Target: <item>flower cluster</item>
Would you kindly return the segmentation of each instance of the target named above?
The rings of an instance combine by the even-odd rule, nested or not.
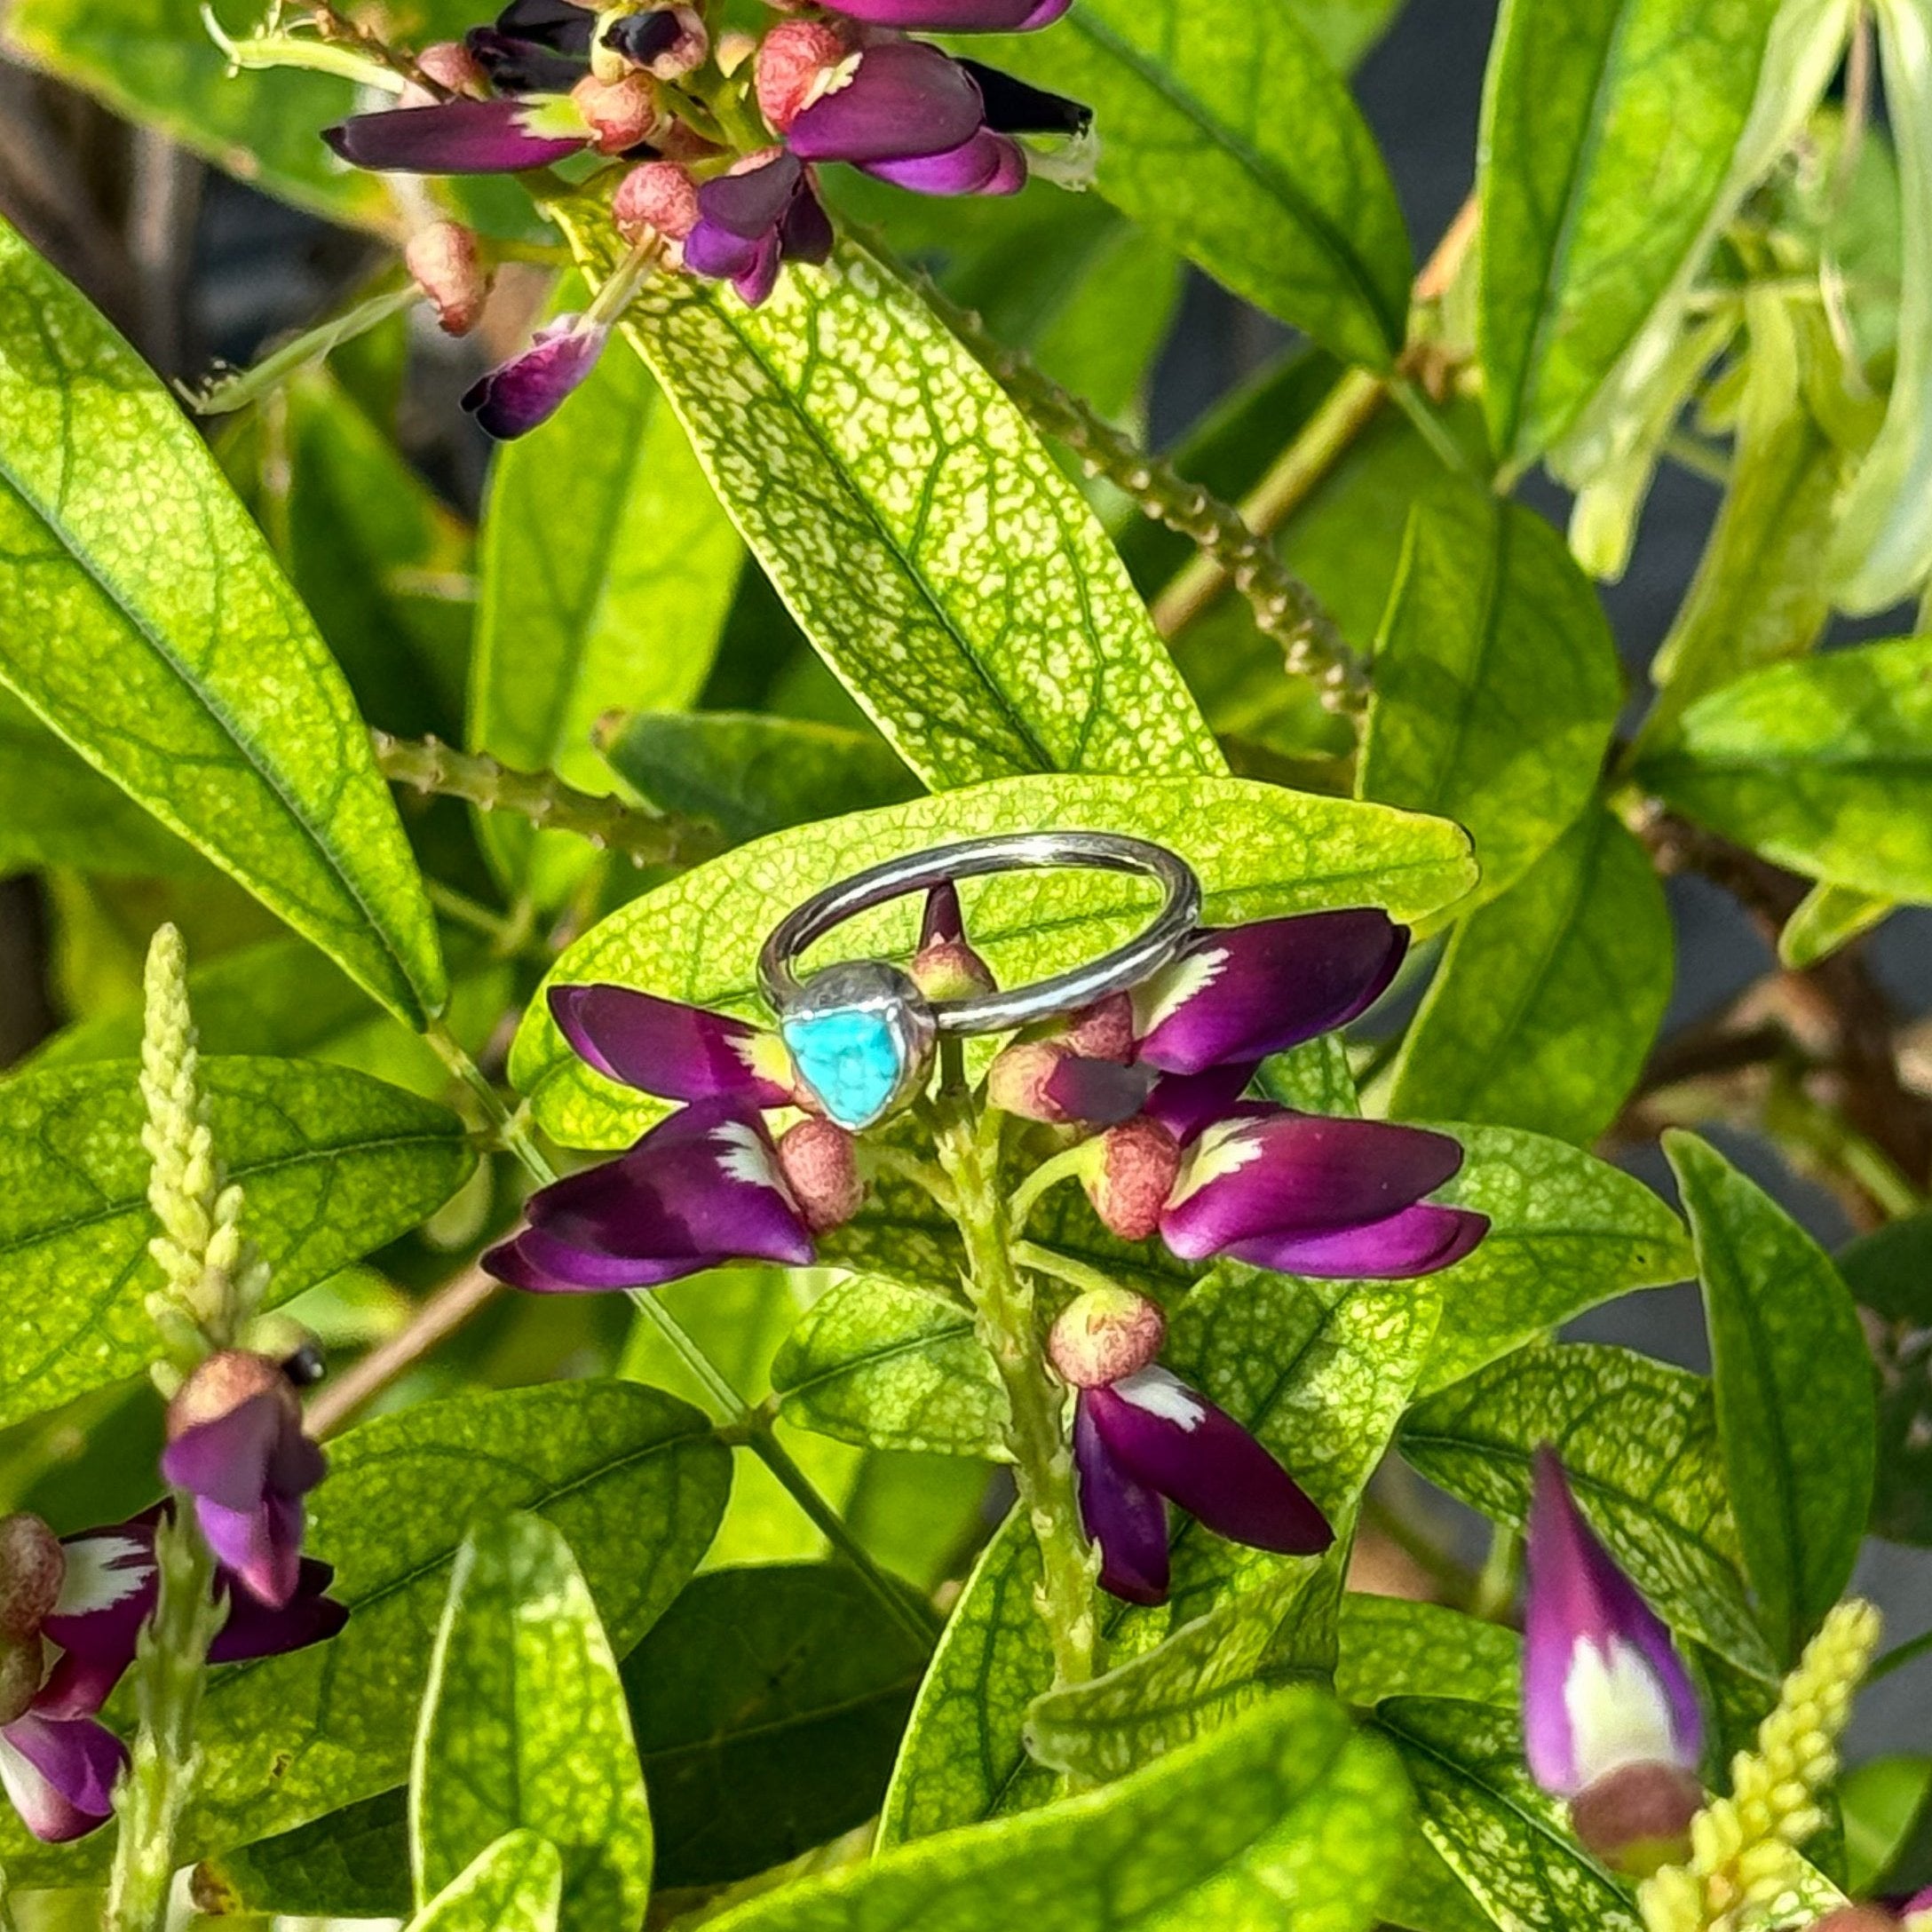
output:
[[[1198,933],[1179,959],[1132,997],[1116,997],[1003,1047],[985,1080],[985,1105],[1036,1127],[1049,1151],[1014,1202],[1057,1177],[1079,1177],[1105,1225],[1129,1239],[1154,1237],[1190,1261],[1225,1255],[1256,1265],[1338,1279],[1418,1277],[1469,1254],[1487,1228],[1482,1215],[1424,1200],[1460,1167],[1461,1148],[1447,1136],[1387,1122],[1318,1117],[1244,1097],[1263,1059],[1355,1017],[1389,985],[1407,938],[1380,910],[1311,915]],[[817,1238],[859,1212],[875,1157],[864,1135],[891,1103],[895,1075],[862,1025],[774,1030],[614,984],[555,986],[550,1010],[575,1052],[606,1078],[679,1105],[624,1153],[539,1190],[527,1203],[527,1226],[483,1257],[491,1272],[527,1290],[579,1292],[653,1287],[729,1261],[811,1262]],[[1328,1524],[1269,1453],[1219,1410],[1158,1366],[1160,1311],[1134,1295],[1114,1304],[1085,1297],[1062,1317],[1049,1358],[1077,1395],[1073,1433],[1083,1516],[1109,1590],[1141,1602],[1166,1592],[1166,1497],[1229,1537],[1271,1550],[1309,1553],[1330,1541]],[[965,938],[956,892],[944,886],[930,896],[909,978],[928,998],[961,998],[992,987],[993,975]]]
[[[778,20],[758,36],[712,34],[702,8],[684,4],[580,5],[570,0],[512,0],[493,24],[424,51],[418,66],[447,98],[420,91],[399,107],[356,115],[323,133],[341,159],[365,169],[454,175],[528,171],[589,154],[631,163],[609,188],[611,219],[634,257],[730,282],[748,305],[763,303],[787,262],[824,263],[834,245],[817,170],[838,162],[913,192],[935,195],[1011,195],[1027,181],[1033,138],[1078,143],[1091,123],[1085,107],[913,36],[917,32],[1026,32],[1050,25],[1070,0],[833,0]],[[464,401],[491,434],[518,436],[547,418],[592,366],[639,275],[621,273],[587,311],[547,327],[521,357],[482,380]],[[445,237],[410,262],[448,327],[472,313],[479,272],[472,257],[460,261]]]
[[[128,1754],[97,1714],[134,1660],[139,1634],[154,1610],[157,1593],[155,1533],[166,1504],[132,1520],[59,1539],[39,1517],[19,1514],[0,1520],[0,1782],[29,1831],[45,1841],[66,1841],[94,1829],[111,1814],[113,1791]],[[209,1653],[218,1663],[283,1654],[329,1637],[344,1626],[348,1611],[325,1594],[333,1574],[327,1564],[300,1558],[280,1602],[264,1602],[226,1563],[217,1569],[216,1588],[229,1608]]]

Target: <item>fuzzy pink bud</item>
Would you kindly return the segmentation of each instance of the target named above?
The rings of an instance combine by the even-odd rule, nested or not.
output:
[[[1099,1151],[1085,1186],[1090,1200],[1105,1226],[1123,1239],[1139,1240],[1155,1233],[1179,1171],[1182,1152],[1174,1134],[1156,1120],[1141,1116],[1108,1128],[1096,1143]]]
[[[1902,1921],[1882,1907],[1873,1904],[1859,1904],[1841,1906],[1811,1922],[1809,1932],[1897,1932]]]
[[[857,1214],[866,1196],[866,1184],[859,1170],[854,1136],[830,1120],[814,1117],[796,1123],[781,1136],[776,1146],[780,1170],[811,1231],[817,1234],[843,1224]]]
[[[455,337],[467,334],[479,320],[491,284],[491,277],[481,264],[476,234],[455,222],[441,221],[417,231],[406,244],[403,258],[410,274],[435,308],[442,331]]]
[[[298,1418],[300,1407],[297,1394],[280,1361],[252,1350],[234,1349],[220,1351],[204,1360],[193,1371],[167,1407],[166,1438],[170,1444],[194,1428],[223,1419],[257,1396],[270,1394]]]
[[[822,21],[799,20],[784,21],[767,33],[756,53],[755,88],[757,103],[769,125],[780,133],[788,130],[797,116],[824,94],[839,67],[854,51],[847,36],[837,28]]]
[[[468,49],[460,42],[447,41],[432,44],[417,54],[416,65],[424,75],[455,95],[471,98],[487,98],[489,91],[487,75]]]
[[[1022,1118],[1062,1124],[1070,1117],[1054,1100],[1049,1091],[1050,1080],[1068,1054],[1067,1049],[1055,1041],[1015,1041],[1001,1050],[993,1062],[987,1075],[987,1097],[994,1107]]]
[[[1105,1386],[1136,1373],[1154,1360],[1166,1337],[1166,1319],[1155,1303],[1123,1288],[1112,1287],[1083,1292],[1060,1313],[1049,1331],[1047,1351],[1057,1370],[1068,1383],[1082,1388]]]
[[[1631,1877],[1646,1878],[1665,1864],[1680,1862],[1688,1854],[1690,1822],[1704,1802],[1704,1793],[1696,1778],[1683,1768],[1657,1761],[1627,1763],[1608,1772],[1580,1793],[1571,1804],[1571,1824],[1580,1843],[1608,1865]]]
[[[911,962],[907,971],[916,986],[929,1000],[954,1000],[968,998],[994,990],[995,980],[985,961],[963,940],[941,941],[922,947]]]
[[[38,1635],[27,1637],[0,1637],[0,1727],[12,1722],[27,1712],[41,1688],[46,1672],[46,1653]]]
[[[646,140],[662,120],[653,83],[643,74],[629,74],[612,82],[588,75],[572,89],[571,98],[592,131],[592,144],[598,153],[620,154]]]
[[[674,241],[682,241],[697,224],[700,213],[696,183],[685,167],[669,162],[646,162],[630,170],[618,186],[611,206],[615,225],[626,241],[634,245],[647,234],[654,232]]]
[[[45,1618],[53,1611],[64,1580],[66,1563],[63,1547],[48,1524],[38,1516],[22,1512],[0,1518],[0,1638],[20,1640],[36,1636]]]
[[[1127,1064],[1133,1059],[1135,1041],[1132,998],[1125,993],[1112,994],[1070,1017],[1064,1031],[1056,1035],[1063,1044],[1085,1057]]]

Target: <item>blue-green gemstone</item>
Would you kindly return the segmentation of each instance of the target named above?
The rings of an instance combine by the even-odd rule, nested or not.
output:
[[[897,1092],[906,1071],[898,1038],[883,1012],[835,1009],[789,1017],[781,1025],[781,1033],[799,1072],[835,1123],[854,1132],[870,1124],[883,1113]]]

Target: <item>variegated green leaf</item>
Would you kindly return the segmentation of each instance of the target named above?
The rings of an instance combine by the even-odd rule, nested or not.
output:
[[[1512,1629],[1436,1603],[1351,1591],[1342,1600],[1338,1622],[1337,1692],[1349,1703],[1368,1708],[1390,1698],[1419,1696],[1513,1707],[1521,1695],[1520,1640]]]
[[[557,1847],[533,1832],[518,1829],[491,1844],[436,1895],[411,1921],[406,1932],[558,1932],[563,1873]]]

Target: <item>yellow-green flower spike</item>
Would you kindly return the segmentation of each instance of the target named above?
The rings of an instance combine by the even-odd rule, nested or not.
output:
[[[1837,1741],[1849,1716],[1852,1698],[1879,1640],[1880,1617],[1872,1604],[1854,1598],[1834,1606],[1782,1687],[1778,1703],[1760,1726],[1755,1748],[1733,1759],[1731,1794],[1713,1800],[1693,1818],[1689,1865],[1664,1867],[1639,1888],[1639,1903],[1648,1932],[1740,1932],[1810,1914],[1801,1900],[1808,1875],[1794,1851],[1824,1821],[1817,1799],[1837,1773]]]

